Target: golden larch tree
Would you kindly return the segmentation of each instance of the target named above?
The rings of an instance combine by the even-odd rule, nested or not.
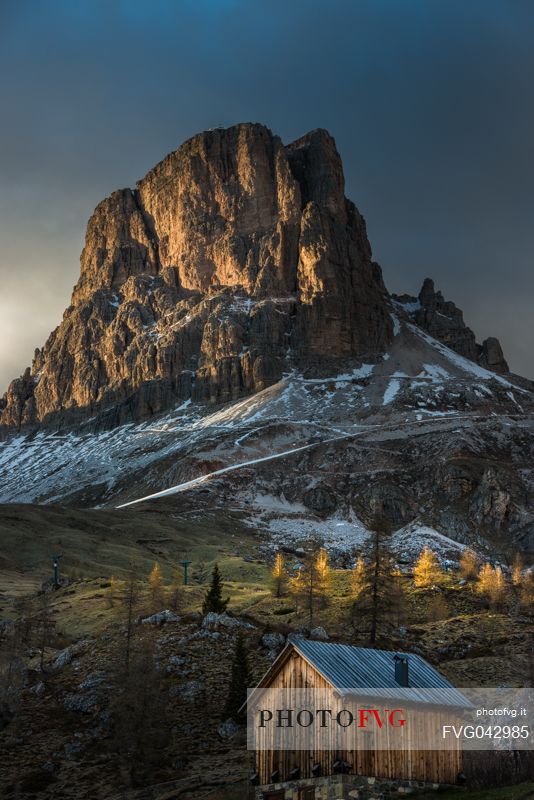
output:
[[[520,590],[520,602],[521,610],[532,615],[534,614],[534,573],[531,571],[523,573]]]
[[[109,579],[109,584],[106,588],[106,592],[105,592],[107,603],[110,608],[114,607],[118,589],[118,582],[115,576],[113,575]]]
[[[283,596],[285,592],[287,583],[287,575],[285,567],[285,563],[283,555],[279,552],[275,556],[274,564],[272,570],[273,593],[275,597],[279,598]]]
[[[365,592],[369,585],[367,571],[365,563],[362,557],[359,557],[351,571],[351,592],[353,599],[357,599]]]
[[[323,605],[326,604],[330,592],[331,570],[329,563],[329,558],[327,550],[323,547],[321,547],[317,554],[314,565],[317,577],[317,593]]]
[[[516,587],[521,587],[522,582],[523,566],[523,562],[520,554],[518,552],[514,559],[512,567],[512,584]]]
[[[476,589],[477,593],[487,598],[491,605],[497,605],[503,600],[506,586],[502,569],[498,567],[494,569],[491,564],[485,563],[480,569],[477,581]]]
[[[477,578],[479,570],[479,559],[475,552],[469,548],[466,548],[462,553],[459,564],[459,575],[465,580],[472,580]]]
[[[419,588],[427,588],[441,582],[443,578],[443,574],[436,555],[428,546],[425,546],[420,555],[414,567],[413,575],[415,586]]]
[[[164,581],[162,572],[159,563],[155,562],[148,578],[149,588],[151,601],[153,605],[159,607],[164,604]]]
[[[477,584],[476,589],[478,594],[487,594],[491,585],[493,578],[493,569],[490,563],[486,563],[480,568],[477,580]]]

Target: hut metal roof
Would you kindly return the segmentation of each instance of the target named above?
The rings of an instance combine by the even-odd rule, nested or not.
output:
[[[354,695],[387,699],[393,699],[432,705],[444,705],[458,707],[470,707],[470,701],[443,676],[423,658],[417,654],[382,650],[327,642],[300,639],[290,641],[261,680],[257,688],[267,688],[277,671],[278,665],[286,659],[293,648],[316,669],[336,691],[343,695]],[[408,687],[402,687],[395,679],[394,656],[407,659],[409,672]]]

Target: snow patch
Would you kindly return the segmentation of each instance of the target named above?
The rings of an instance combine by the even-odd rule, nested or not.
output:
[[[326,384],[334,382],[341,384],[357,379],[360,379],[368,377],[372,374],[376,365],[364,363],[360,367],[356,368],[350,373],[344,373],[333,377],[314,379],[301,378],[301,381],[305,384]]]
[[[475,376],[480,379],[487,381],[493,380],[508,388],[528,394],[528,391],[521,388],[511,383],[501,376],[484,368],[472,361],[458,354],[435,339],[415,325],[409,323],[409,328],[418,336],[423,339],[442,354],[448,361],[461,370]]]
[[[391,313],[390,312],[390,316],[392,320],[393,324],[393,333],[394,337],[398,336],[400,334],[401,328],[400,322],[398,318],[395,314]]]
[[[386,405],[392,402],[396,396],[400,388],[400,382],[398,379],[394,379],[389,382],[384,393],[383,400],[383,405]]]
[[[415,300],[403,302],[398,300],[393,300],[393,303],[405,311],[409,315],[414,313],[421,308],[421,302],[417,299],[413,299]]]

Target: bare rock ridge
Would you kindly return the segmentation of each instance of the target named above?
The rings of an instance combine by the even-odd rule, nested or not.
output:
[[[340,365],[378,359],[393,338],[390,302],[379,266],[373,261],[363,216],[345,195],[343,169],[333,138],[324,130],[315,130],[287,146],[265,126],[248,123],[200,133],[171,153],[131,189],[116,191],[97,206],[88,224],[79,277],[63,319],[22,377],[12,382],[0,403],[0,425],[11,427],[78,424],[96,416],[107,427],[159,413],[181,401],[225,402],[267,388],[290,369],[331,374]],[[425,282],[414,321],[457,351],[495,371],[508,370],[497,339],[490,339],[478,346],[460,311]]]
[[[509,368],[498,339],[490,336],[480,344],[476,343],[475,333],[464,323],[463,312],[451,301],[446,301],[440,291],[435,291],[433,280],[426,277],[418,297],[391,295],[395,300],[403,306],[415,323],[433,337],[461,355],[496,373],[509,373]]]

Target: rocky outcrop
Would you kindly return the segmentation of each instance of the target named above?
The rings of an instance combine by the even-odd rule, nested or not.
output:
[[[509,372],[509,368],[504,356],[502,348],[498,339],[494,337],[488,337],[478,348],[478,362],[485,368],[498,373],[504,373]]]
[[[478,354],[475,336],[472,330],[466,326],[463,317],[463,313],[453,302],[445,300],[441,292],[434,289],[434,282],[427,277],[424,282],[418,297],[420,307],[414,312],[414,320],[431,335],[461,355],[475,361]]]
[[[380,268],[373,261],[363,218],[344,194],[343,168],[333,138],[319,129],[286,146],[263,125],[244,124],[198,134],[168,156],[132,189],[119,190],[99,204],[89,222],[81,262],[81,274],[62,322],[42,349],[37,351],[31,369],[11,385],[0,406],[2,424],[15,427],[42,422],[75,422],[103,414],[109,425],[150,416],[186,399],[219,403],[262,389],[278,380],[289,367],[325,371],[340,360],[376,357],[390,343],[392,330]]]
[[[510,371],[498,339],[490,337],[478,345],[474,332],[465,324],[462,311],[451,301],[445,300],[441,291],[435,291],[433,279],[425,278],[421,290],[417,298],[406,295],[392,297],[401,305],[405,307],[415,323],[425,330],[433,337],[464,357],[478,363],[485,368],[498,373],[506,373]]]

